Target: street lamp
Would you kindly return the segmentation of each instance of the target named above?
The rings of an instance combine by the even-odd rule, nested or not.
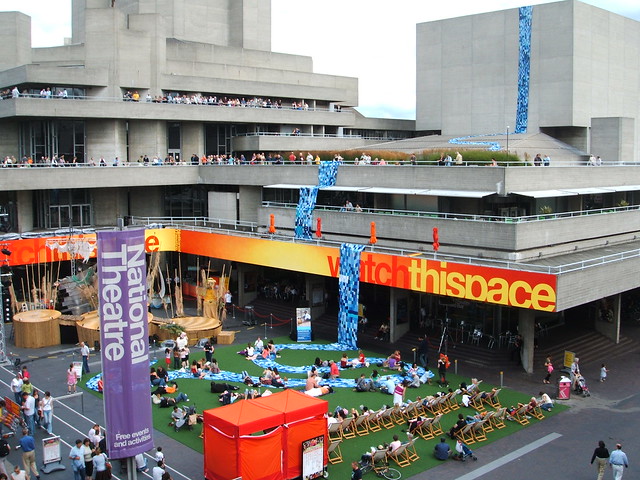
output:
[[[507,158],[509,154],[509,126],[507,126],[506,129],[506,142]],[[508,162],[508,157],[507,160]]]

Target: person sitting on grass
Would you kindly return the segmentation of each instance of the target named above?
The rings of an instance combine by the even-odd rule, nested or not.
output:
[[[361,374],[359,378],[356,381],[356,386],[353,391],[362,392],[375,391],[375,388],[373,386],[372,382],[368,379],[366,378],[365,374]]]
[[[393,395],[396,385],[394,379],[390,376],[385,376],[380,382],[380,392],[388,394]]]
[[[282,379],[281,378],[279,374],[278,370],[275,366],[273,369],[273,375],[271,383],[271,385],[279,388],[283,388],[286,386],[284,382],[288,381],[287,380],[286,378]]]
[[[372,384],[374,388],[380,388],[381,384],[380,383],[380,377],[379,373],[377,369],[373,369],[372,374],[371,372],[370,379]]]
[[[340,367],[343,369],[349,368],[351,367],[351,363],[349,361],[348,357],[346,353],[344,353],[340,361]]]
[[[546,411],[550,411],[553,407],[554,405],[552,400],[548,394],[544,392],[540,391],[542,392],[539,392],[540,398],[538,403],[541,409]]]
[[[271,385],[274,375],[273,369],[271,367],[267,367],[263,372],[262,376],[259,379],[261,384],[266,385]]]
[[[451,457],[452,453],[451,448],[446,442],[445,438],[441,436],[440,442],[435,445],[434,450],[434,455],[436,459],[441,461],[445,461]]]
[[[340,377],[340,373],[339,368],[336,362],[332,360],[330,360],[330,379],[336,379]]]

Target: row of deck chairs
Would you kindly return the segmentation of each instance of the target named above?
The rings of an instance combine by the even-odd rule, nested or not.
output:
[[[376,473],[380,473],[385,470],[390,462],[393,462],[400,467],[405,467],[409,465],[420,458],[415,447],[415,443],[418,437],[414,436],[410,436],[409,440],[403,444],[393,452],[389,452],[387,448],[381,449],[376,449],[372,454],[371,460],[373,469]],[[331,439],[328,449],[328,459],[331,464],[341,463],[343,460],[340,444],[344,441],[341,438]]]

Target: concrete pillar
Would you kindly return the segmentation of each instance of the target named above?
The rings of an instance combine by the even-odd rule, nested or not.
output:
[[[151,161],[156,154],[163,160],[167,153],[167,129],[165,121],[155,120],[129,120],[129,146],[130,162],[137,162],[141,155],[147,155]]]
[[[236,269],[238,286],[237,299],[234,303],[242,308],[243,308],[257,297],[257,291],[255,283],[258,267],[252,265],[242,264],[237,264]],[[245,291],[245,284],[252,286],[248,291]]]
[[[600,315],[597,315],[595,322],[595,330],[606,337],[610,339],[617,344],[620,340],[620,323],[621,301],[621,294],[617,294],[608,298],[607,308],[602,310]]]
[[[239,219],[242,221],[258,222],[258,211],[261,205],[262,197],[262,187],[247,186],[239,185]]]
[[[534,359],[534,348],[535,326],[535,311],[526,309],[521,309],[519,313],[518,326],[518,333],[522,338],[521,351],[520,355],[523,368],[528,373],[533,373]]]
[[[85,130],[87,151],[86,156],[89,161],[92,157],[97,164],[102,156],[108,165],[112,165],[113,159],[117,156],[122,164],[126,159],[126,140],[127,136],[125,120],[95,119],[87,119],[85,122]]]
[[[196,122],[182,122],[182,153],[181,158],[187,160],[195,153],[200,157],[204,154],[205,149],[204,140],[204,128],[202,123]]]
[[[16,197],[17,229],[19,233],[27,232],[33,230],[34,226],[33,205],[33,191],[16,191]]]

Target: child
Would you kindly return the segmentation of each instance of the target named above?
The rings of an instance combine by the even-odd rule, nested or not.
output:
[[[601,365],[600,374],[600,382],[604,382],[606,379],[608,371],[604,363]]]
[[[172,353],[170,348],[166,348],[165,351],[165,361],[167,370],[170,368],[171,364]]]
[[[156,462],[161,461],[165,462],[164,461],[164,453],[162,452],[162,448],[161,446],[157,446],[156,449],[155,458]]]

